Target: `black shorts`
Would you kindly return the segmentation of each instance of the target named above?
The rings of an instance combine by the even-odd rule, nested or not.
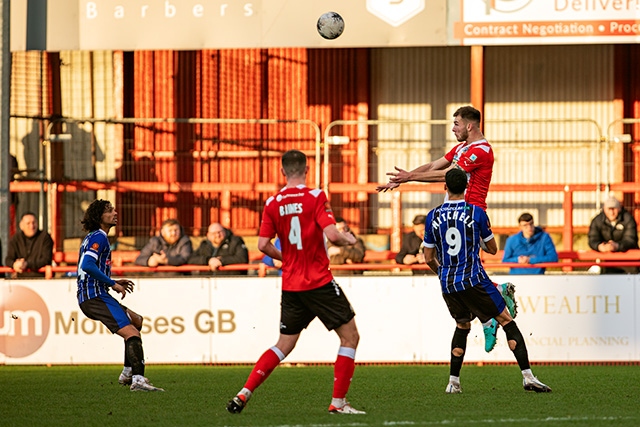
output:
[[[490,280],[485,280],[470,288],[463,291],[444,294],[442,294],[451,315],[455,319],[457,323],[463,323],[470,322],[477,317],[483,323],[499,315],[505,309],[506,304],[500,292]]]
[[[352,307],[339,285],[333,280],[326,285],[309,291],[291,292],[283,291],[281,298],[281,315],[280,332],[285,335],[294,335],[299,333],[308,326],[315,317],[319,318],[328,330],[333,330],[350,321],[356,315]]]
[[[114,334],[119,330],[132,323],[127,313],[127,308],[121,304],[114,298],[110,295],[104,295],[87,300],[80,304],[81,311],[89,318],[101,322]]]

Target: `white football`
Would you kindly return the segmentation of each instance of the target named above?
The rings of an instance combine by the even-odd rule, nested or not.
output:
[[[333,12],[326,12],[320,16],[317,22],[317,30],[320,35],[324,38],[330,40],[335,39],[343,33],[345,24],[343,19],[339,13]]]

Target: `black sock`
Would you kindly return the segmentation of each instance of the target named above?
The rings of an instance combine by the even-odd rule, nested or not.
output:
[[[137,336],[133,336],[125,341],[125,360],[128,359],[132,368],[132,375],[144,375],[144,356],[141,338]]]
[[[516,359],[521,370],[530,369],[530,365],[528,357],[528,353],[525,342],[520,330],[517,326],[515,321],[511,321],[503,327],[507,338],[507,340],[512,340],[516,342],[516,347],[512,351]]]
[[[451,348],[450,375],[453,376],[459,377],[465,354],[466,350],[467,341],[467,337],[471,329],[463,329],[456,327],[451,344]],[[452,351],[456,348],[462,349],[462,356],[455,356]]]

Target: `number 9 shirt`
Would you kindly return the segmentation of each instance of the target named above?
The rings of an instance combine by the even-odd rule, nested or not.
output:
[[[458,292],[470,288],[488,276],[484,270],[479,256],[480,240],[489,241],[493,236],[488,216],[484,210],[463,200],[453,200],[446,202],[429,212],[426,218],[424,240],[425,247],[436,249],[436,257],[440,264],[438,271],[443,293]]]

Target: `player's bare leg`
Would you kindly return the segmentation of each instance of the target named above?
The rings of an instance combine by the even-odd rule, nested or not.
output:
[[[546,392],[552,392],[551,388],[537,379],[533,374],[531,370],[528,354],[524,338],[516,323],[511,316],[506,307],[496,319],[500,324],[504,330],[507,337],[508,344],[516,359],[523,375],[523,387],[525,391]]]

